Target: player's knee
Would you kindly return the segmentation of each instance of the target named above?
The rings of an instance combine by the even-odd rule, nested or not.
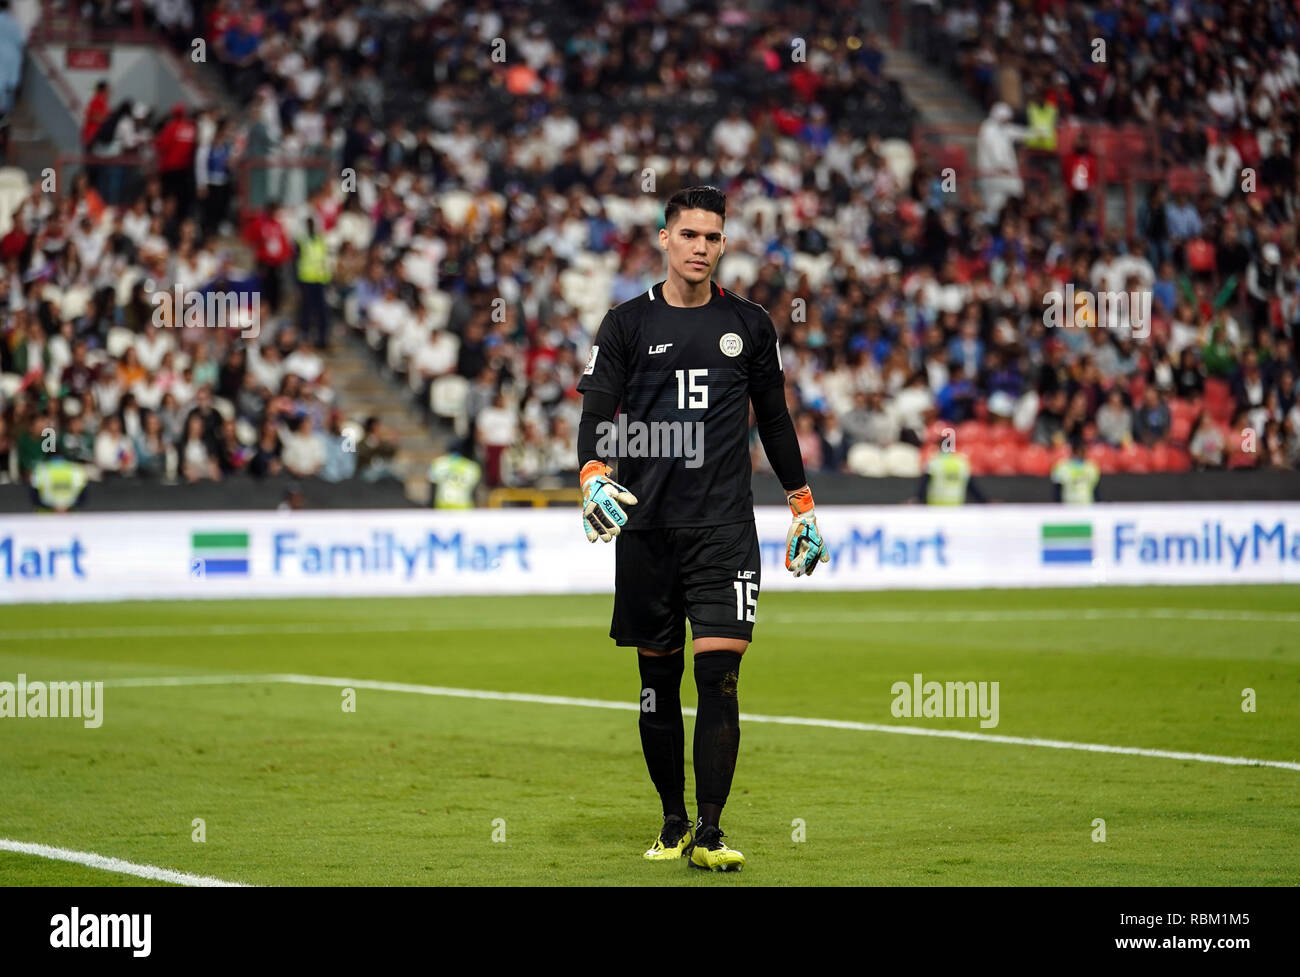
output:
[[[741,655],[746,651],[749,642],[743,639],[724,637],[701,637],[693,641],[693,652],[697,655],[704,653],[718,651],[726,651]]]
[[[713,651],[696,651],[694,666],[697,688],[701,697],[709,697],[734,700],[737,696],[738,688],[738,674],[742,658],[738,652],[724,649]]]

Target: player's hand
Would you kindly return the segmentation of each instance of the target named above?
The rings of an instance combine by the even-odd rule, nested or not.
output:
[[[612,469],[597,459],[584,464],[580,477],[583,494],[583,527],[589,542],[602,541],[608,542],[620,533],[628,518],[623,506],[635,505],[638,499],[624,487],[608,477]]]
[[[787,535],[785,566],[797,577],[812,574],[818,564],[829,562],[829,552],[817,526],[812,496],[809,487],[805,486],[786,495],[794,518]]]

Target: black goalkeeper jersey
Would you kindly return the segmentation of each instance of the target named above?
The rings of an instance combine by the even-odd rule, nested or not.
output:
[[[713,297],[706,305],[689,308],[671,306],[664,300],[661,281],[643,294],[608,311],[597,333],[578,390],[603,392],[619,399],[618,438],[601,438],[601,456],[616,467],[615,478],[636,496],[639,504],[628,509],[628,530],[724,525],[753,519],[748,426],[750,397],[785,382],[775,328],[765,309],[710,282]],[[613,440],[614,451],[604,449]]]

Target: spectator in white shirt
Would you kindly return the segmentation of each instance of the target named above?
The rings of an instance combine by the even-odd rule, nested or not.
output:
[[[281,461],[289,472],[298,477],[314,476],[324,464],[326,456],[326,446],[322,437],[314,431],[311,416],[304,413],[289,423],[288,430],[281,432]]]
[[[127,475],[133,474],[136,466],[136,458],[135,449],[130,439],[124,436],[121,419],[115,414],[110,414],[105,419],[95,439],[94,446],[95,465],[104,473]]]

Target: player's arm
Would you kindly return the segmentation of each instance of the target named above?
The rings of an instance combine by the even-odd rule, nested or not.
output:
[[[612,394],[597,390],[588,390],[584,395],[583,408],[578,431],[578,455],[580,470],[580,481],[583,493],[583,524],[588,540],[594,542],[598,539],[607,542],[619,533],[628,520],[623,505],[635,505],[637,500],[633,494],[609,477],[612,470],[601,457],[598,449],[600,432],[605,424],[612,424],[619,400]]]
[[[829,553],[817,527],[813,497],[807,481],[795,430],[786,405],[783,385],[774,385],[751,395],[759,434],[772,469],[783,486],[792,514],[792,523],[787,535],[786,566],[796,577],[812,573],[818,563],[829,561]]]
[[[785,401],[785,379],[777,334],[769,315],[764,311],[752,331],[755,351],[749,378],[750,398],[754,408],[757,428],[770,464],[785,491],[793,518],[787,535],[786,566],[796,577],[812,573],[818,563],[829,561],[829,553],[817,527],[813,499],[806,477],[796,434]]]
[[[609,477],[612,471],[599,452],[601,433],[613,420],[621,399],[626,377],[626,360],[623,353],[622,334],[612,309],[606,316],[598,331],[578,386],[584,397],[578,432],[578,461],[582,491],[583,528],[589,541],[611,541],[628,521],[624,506],[636,505],[637,500],[632,493]]]

